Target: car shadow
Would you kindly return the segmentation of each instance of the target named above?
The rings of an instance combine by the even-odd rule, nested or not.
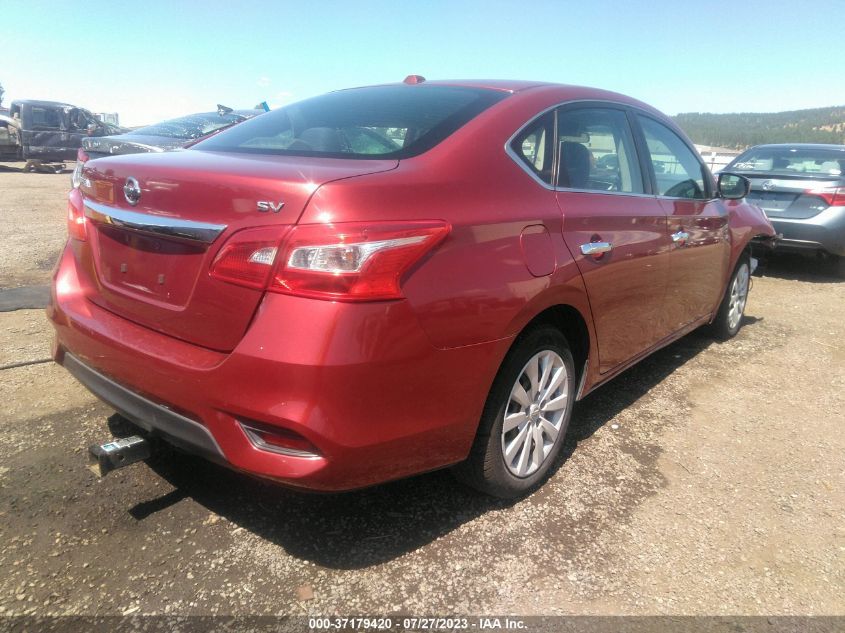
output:
[[[704,329],[699,329],[647,357],[631,368],[589,394],[576,403],[566,441],[560,459],[566,460],[579,443],[589,438],[599,429],[624,410],[631,406],[684,364],[711,346],[720,344]],[[763,319],[743,316],[743,327],[748,327]]]
[[[214,513],[282,548],[290,555],[333,569],[359,569],[392,560],[429,543],[487,512],[510,507],[516,501],[504,501],[479,494],[461,486],[446,469],[362,490],[338,494],[320,494],[295,491],[237,473],[198,458],[166,449],[149,460],[148,465],[175,488],[158,498],[138,504],[130,510],[132,517],[141,520],[189,497]],[[695,332],[652,355],[576,404],[572,422],[562,451],[552,473],[557,471],[576,448],[621,411],[642,397],[678,368],[714,343],[704,332]],[[752,327],[755,321],[748,319],[745,324]]]
[[[43,167],[34,167],[28,170],[25,162],[20,161],[15,164],[4,163],[0,164],[0,172],[21,173],[44,174],[54,175],[57,174],[68,174],[74,170],[66,165],[69,163],[75,163],[75,161],[61,161],[48,163],[48,165],[55,165],[64,164],[62,168],[45,166]]]
[[[833,259],[823,259],[819,257],[802,255],[795,253],[779,253],[775,252],[762,260],[756,274],[765,277],[770,277],[787,280],[814,283],[844,283],[845,279],[837,272],[837,262]]]

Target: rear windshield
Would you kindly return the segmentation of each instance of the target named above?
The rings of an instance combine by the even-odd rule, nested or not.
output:
[[[481,112],[508,95],[500,91],[460,87],[425,85],[403,86],[382,86],[338,91],[293,104],[244,123],[195,145],[193,149],[229,152],[351,158],[406,158],[430,149]]]
[[[215,112],[211,113],[195,114],[165,121],[133,130],[128,134],[133,135],[158,136],[179,139],[196,139],[222,128],[246,120],[247,116],[235,113],[219,114]]]
[[[731,168],[742,171],[790,174],[804,174],[812,176],[837,176],[845,174],[845,150],[806,148],[765,148],[753,149],[738,158]]]

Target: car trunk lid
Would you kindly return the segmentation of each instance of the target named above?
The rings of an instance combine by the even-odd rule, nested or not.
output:
[[[392,169],[398,164],[395,160],[370,161],[220,153],[191,150],[164,154],[144,154],[100,159],[86,164],[82,188],[90,247],[78,251],[80,257],[87,257],[90,261],[80,262],[89,272],[92,282],[88,295],[91,301],[116,314],[167,335],[220,351],[232,350],[244,334],[263,295],[262,289],[244,287],[211,277],[208,273],[217,253],[230,237],[241,231],[278,243],[300,216],[312,193],[324,182]],[[135,184],[140,195],[135,205],[130,204]]]
[[[809,177],[803,174],[791,176],[780,174],[743,174],[750,179],[751,187],[747,200],[761,207],[768,216],[774,219],[804,219],[815,216],[829,206],[825,200],[812,192],[832,186],[839,182],[837,178]]]

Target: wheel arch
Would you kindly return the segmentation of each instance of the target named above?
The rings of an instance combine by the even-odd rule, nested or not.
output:
[[[545,302],[529,312],[524,312],[511,325],[515,335],[500,363],[500,367],[509,353],[527,332],[540,325],[550,325],[558,329],[564,336],[569,344],[575,364],[576,377],[582,385],[585,381],[590,358],[597,354],[596,341],[586,296],[582,304],[576,297],[572,297],[576,301]]]
[[[573,356],[579,378],[583,376],[588,360],[597,357],[598,351],[591,309],[585,285],[574,261],[570,260],[566,265],[560,267],[545,290],[533,296],[511,320],[505,330],[508,335],[518,338],[529,328],[541,323],[551,324],[560,329],[572,347]]]
[[[539,313],[525,325],[520,334],[526,332],[539,325],[550,325],[560,330],[569,344],[575,362],[577,375],[580,380],[590,354],[590,343],[591,339],[586,320],[576,308],[567,304],[559,304],[548,307]]]
[[[742,256],[749,253],[755,239],[771,240],[777,234],[768,219],[760,208],[744,201],[730,201],[727,206],[729,214],[729,227],[731,243],[730,259],[726,278],[724,282],[724,290]]]
[[[512,362],[522,343],[532,345],[531,333],[536,333],[538,328],[557,330],[566,340],[574,362],[576,378],[573,385],[574,398],[571,402],[576,400],[585,376],[591,345],[590,329],[584,316],[575,306],[568,304],[554,304],[547,306],[524,323],[521,329],[513,338],[500,364],[487,396],[482,413],[476,426],[472,445],[467,454],[467,459],[454,466],[453,471],[460,480],[489,494],[509,498],[515,494],[523,494],[525,490],[515,493],[501,494],[491,487],[488,477],[495,476],[495,463],[488,449],[491,437],[497,443],[501,427],[496,434],[496,420],[501,420],[499,404],[501,400],[493,396],[501,391],[502,384],[502,369],[520,367]],[[549,469],[538,472],[535,486],[541,483],[554,471]],[[565,425],[562,431],[565,435]]]

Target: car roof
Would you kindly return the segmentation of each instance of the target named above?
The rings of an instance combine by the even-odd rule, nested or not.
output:
[[[754,146],[752,149],[768,148],[777,149],[786,149],[786,148],[807,150],[816,149],[822,149],[837,150],[841,151],[845,150],[845,145],[813,143],[781,143],[777,144],[762,144]]]
[[[425,80],[415,84],[410,84],[403,82],[390,82],[382,84],[376,84],[357,86],[339,90],[345,90],[389,86],[419,86],[432,85],[461,87],[493,90],[514,93],[532,88],[544,86],[555,86],[566,87],[562,84],[556,84],[548,82],[521,80],[481,79],[457,79],[453,80]]]
[[[161,120],[135,128],[136,129],[151,127],[170,121],[174,121],[191,117],[210,117],[222,116],[218,111],[209,111],[205,112],[194,112],[181,115],[166,119]],[[265,112],[263,109],[239,109],[226,112],[223,114],[234,114],[249,117],[256,116]]]
[[[39,106],[58,107],[62,107],[79,108],[79,106],[75,106],[69,103],[45,100],[20,99],[12,102],[14,104],[25,104]]]
[[[225,112],[222,114],[236,114],[246,116],[261,114],[265,112],[263,109],[236,109],[229,112]],[[174,119],[178,119],[193,116],[220,116],[220,111],[209,111],[207,112],[197,112],[174,117]]]
[[[539,81],[515,80],[468,80],[426,80],[417,84],[407,84],[403,82],[398,82],[357,87],[364,88],[387,86],[406,86],[410,87],[431,85],[438,86],[451,86],[502,91],[514,94],[531,90],[542,89],[553,92],[561,102],[569,100],[606,100],[637,107],[668,121],[672,121],[652,106],[627,95],[594,87]]]
[[[425,84],[454,86],[487,89],[509,92],[518,92],[535,87],[557,85],[547,82],[520,80],[494,80],[435,80],[422,82]]]

